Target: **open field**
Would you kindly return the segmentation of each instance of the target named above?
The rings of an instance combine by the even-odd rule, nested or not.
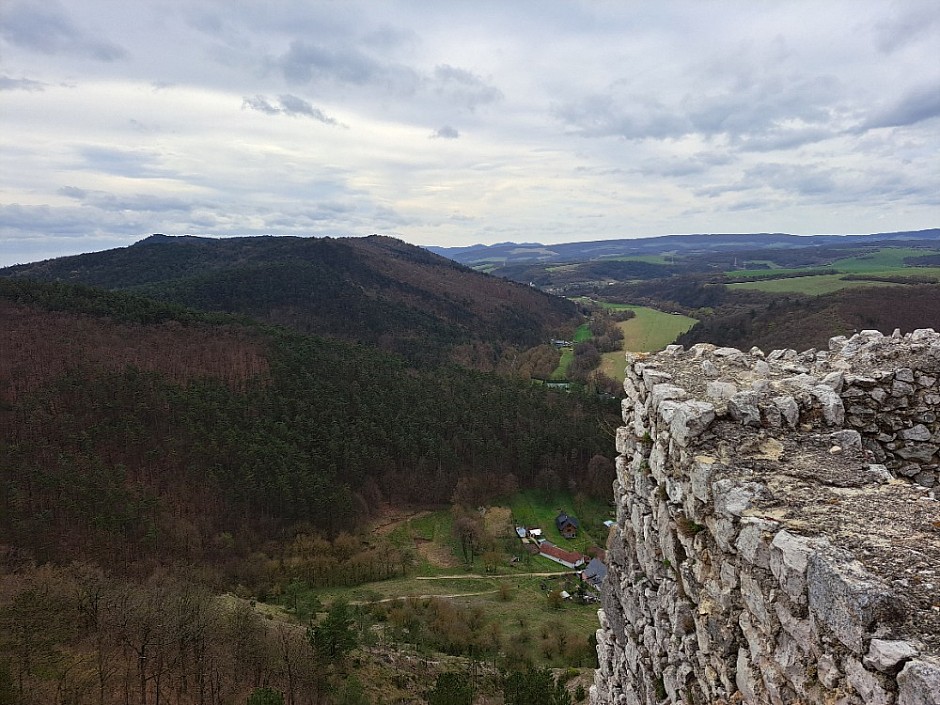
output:
[[[512,565],[507,558],[489,574],[479,556],[469,567],[459,557],[459,548],[452,536],[452,514],[448,508],[402,516],[396,522],[383,522],[381,533],[405,545],[433,546],[432,552],[416,551],[414,567],[407,576],[350,587],[332,587],[307,590],[298,600],[319,613],[339,598],[356,605],[388,606],[399,601],[413,604],[435,598],[444,599],[458,607],[483,610],[485,629],[496,630],[506,649],[517,643],[527,644],[526,652],[537,665],[566,666],[588,665],[582,660],[590,657],[589,638],[597,627],[597,605],[567,601],[554,605],[549,603],[547,593],[564,589],[573,593],[580,582],[572,571],[539,556],[527,556]],[[583,530],[577,539],[567,541],[558,535],[553,522],[559,507],[578,517],[586,528],[592,529],[602,546],[607,530],[603,523],[608,507],[602,502],[576,499],[566,492],[549,494],[527,490],[508,499],[507,506],[489,508],[484,521],[489,532],[506,535],[509,531],[511,514],[520,524],[542,527],[549,540],[570,550],[587,549],[597,542]],[[558,649],[556,639],[581,645],[580,657]],[[280,605],[272,605],[271,609],[289,619],[292,613]],[[503,540],[524,555],[514,535]],[[447,567],[429,556],[439,556],[449,554]]]
[[[608,308],[620,310],[629,308],[635,312],[635,317],[619,324],[624,333],[624,350],[635,352],[645,352],[659,350],[672,343],[678,335],[687,331],[696,323],[696,319],[681,315],[668,314],[651,308],[616,304],[602,304]],[[600,369],[606,375],[619,381],[623,380],[625,372],[624,351],[617,351],[603,354]]]
[[[843,280],[844,272],[824,275],[798,277],[749,282],[732,283],[727,285],[730,289],[746,289],[772,293],[800,293],[810,295],[818,295],[831,293],[849,287],[872,286],[889,286],[893,284],[884,282],[861,280]],[[918,274],[918,270],[903,270],[912,274]],[[898,274],[896,272],[886,274]]]
[[[516,494],[509,502],[513,517],[518,524],[530,528],[541,528],[545,537],[553,543],[565,549],[586,552],[595,545],[604,548],[608,529],[602,523],[610,517],[607,505],[602,502],[573,496],[569,493],[554,493],[550,495],[540,491],[530,490]],[[575,539],[565,539],[558,533],[554,521],[560,510],[578,518],[583,528]],[[552,566],[562,567],[546,559],[539,559]]]
[[[742,270],[727,272],[729,277],[779,277],[783,274],[793,274],[793,278],[780,278],[727,284],[731,288],[755,290],[772,293],[801,293],[811,295],[827,294],[848,287],[889,285],[885,281],[847,280],[840,278],[845,274],[874,277],[931,277],[940,278],[940,267],[909,267],[904,264],[905,258],[935,253],[937,251],[911,248],[884,248],[877,251],[836,260],[832,264],[812,269],[828,269],[833,273],[808,276],[799,276],[807,269]]]
[[[551,380],[566,380],[568,369],[574,357],[574,353],[572,348],[564,348],[561,352],[561,357],[558,365],[551,376]],[[590,329],[587,323],[582,323],[575,331],[572,337],[572,342],[577,343],[588,340],[592,337]]]
[[[929,254],[936,254],[937,250],[931,250],[908,248],[884,248],[874,252],[849,258],[838,260],[833,263],[833,268],[840,272],[866,274],[882,274],[888,272],[905,275],[919,272],[920,268],[907,267],[904,263],[904,258],[921,256]],[[897,270],[907,270],[901,273]]]

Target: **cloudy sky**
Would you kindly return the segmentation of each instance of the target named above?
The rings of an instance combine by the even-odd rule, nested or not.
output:
[[[409,242],[450,246],[507,241],[557,242],[697,232],[861,233],[940,227],[940,4],[935,0],[679,1],[374,0],[3,0],[0,4],[0,265],[127,245],[153,232],[189,234],[395,235]]]

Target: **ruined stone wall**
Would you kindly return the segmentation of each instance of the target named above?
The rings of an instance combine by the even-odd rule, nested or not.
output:
[[[865,331],[849,339],[833,338],[827,351],[741,351],[701,344],[685,350],[675,345],[656,355],[628,357],[624,425],[617,433],[617,526],[611,538],[598,641],[599,664],[591,694],[594,705],[672,703],[808,703],[940,705],[940,512],[937,453],[940,448],[940,335],[924,329],[905,336]]]

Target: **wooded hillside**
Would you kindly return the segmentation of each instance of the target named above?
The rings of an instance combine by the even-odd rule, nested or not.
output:
[[[530,383],[444,366],[414,370],[399,359],[369,348],[209,317],[126,295],[76,287],[0,280],[0,326],[3,330],[0,402],[0,544],[40,561],[85,558],[117,567],[145,560],[234,562],[297,521],[328,534],[353,528],[382,502],[435,504],[449,501],[459,477],[490,478],[482,483],[497,491],[510,476],[518,486],[532,485],[540,471],[550,470],[577,487],[593,454],[606,452],[611,441],[600,427],[617,409],[603,400],[547,391]]]
[[[0,276],[83,284],[131,292],[202,310],[241,314],[304,332],[377,346],[422,364],[435,364],[445,357],[469,367],[490,370],[510,348],[532,348],[580,322],[575,305],[526,286],[483,274],[412,245],[387,237],[333,238],[262,237],[219,239],[154,235],[130,247],[1,269]]]

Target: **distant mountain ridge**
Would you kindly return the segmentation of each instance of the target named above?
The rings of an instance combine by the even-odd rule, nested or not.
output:
[[[516,264],[531,262],[583,262],[607,257],[649,255],[676,253],[687,254],[697,251],[713,252],[717,250],[730,249],[794,248],[839,245],[852,245],[875,246],[880,242],[917,241],[940,241],[940,229],[856,235],[797,235],[782,233],[729,234],[693,234],[552,244],[507,242],[490,245],[476,245],[465,247],[426,247],[430,251],[468,266],[479,267],[489,263]]]
[[[527,348],[542,343],[560,331],[576,326],[580,319],[575,304],[531,288],[477,272],[424,249],[387,237],[343,238],[251,237],[219,239],[185,236],[153,235],[128,247],[0,269],[0,276],[82,284],[129,292],[202,310],[241,314],[297,330],[372,345],[401,354],[414,362],[429,363],[449,358],[472,367],[489,369],[508,347]]]

